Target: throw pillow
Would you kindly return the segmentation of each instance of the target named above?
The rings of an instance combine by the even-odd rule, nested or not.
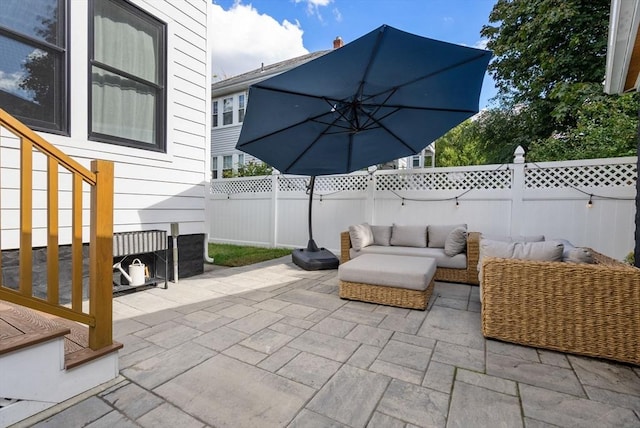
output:
[[[381,226],[371,225],[371,229],[373,234],[374,242],[375,245],[390,246],[390,242],[392,231],[392,226]]]
[[[374,240],[372,231],[370,225],[365,223],[359,225],[349,226],[349,233],[351,241],[352,246],[356,251],[360,251],[363,248],[372,244],[373,244]]]
[[[463,252],[466,248],[467,236],[467,232],[465,227],[459,227],[452,230],[447,237],[445,241],[444,249],[445,255],[452,257]]]
[[[452,225],[428,225],[428,247],[433,248],[444,248],[446,240],[451,231],[459,227],[467,228],[467,224],[456,224]]]
[[[390,242],[392,246],[421,247],[427,247],[427,226],[404,226],[393,224]]]
[[[571,251],[575,248],[573,244],[569,241],[565,239],[554,238],[553,241],[557,241],[562,243],[564,247],[563,254],[563,261],[567,261],[569,260]]]
[[[594,264],[595,262],[593,255],[589,249],[580,247],[574,247],[569,251],[565,260],[566,262],[575,263],[583,263]]]

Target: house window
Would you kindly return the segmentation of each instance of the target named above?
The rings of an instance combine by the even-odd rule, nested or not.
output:
[[[217,156],[212,158],[212,179],[217,179],[218,177],[218,158]]]
[[[213,101],[212,104],[212,125],[213,127],[217,127],[218,125],[218,101]]]
[[[90,57],[91,77],[89,135],[94,140],[158,151],[165,151],[166,69],[166,24],[149,15],[142,10],[123,0],[93,0],[91,4]]]
[[[232,176],[233,172],[233,165],[232,161],[233,159],[232,155],[225,155],[227,156],[223,156],[223,169],[222,174],[223,178],[228,178]]]
[[[238,96],[238,102],[239,106],[238,111],[238,122],[241,123],[243,122],[245,113],[245,96],[246,95],[242,94]]]
[[[232,124],[233,120],[233,98],[231,97],[229,98],[225,98],[223,101],[223,125],[228,125]]]
[[[416,155],[412,156],[412,167],[415,168],[419,168],[421,167],[420,163],[422,155]]]
[[[245,154],[243,153],[239,154],[238,155],[238,166],[241,166],[245,164]]]
[[[0,16],[0,90],[0,105],[7,111],[35,129],[62,134],[68,134],[68,97],[67,74],[66,25],[66,0],[2,0]]]

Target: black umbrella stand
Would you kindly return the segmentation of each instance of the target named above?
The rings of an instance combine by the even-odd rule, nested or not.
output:
[[[292,253],[292,259],[295,264],[305,270],[321,270],[336,269],[339,264],[338,258],[330,251],[324,248],[318,248],[313,238],[312,225],[312,213],[313,195],[315,184],[315,176],[310,176],[309,193],[308,223],[309,239],[308,244],[306,249],[295,249]]]

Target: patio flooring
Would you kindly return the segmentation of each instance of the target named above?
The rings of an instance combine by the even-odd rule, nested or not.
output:
[[[613,363],[488,340],[481,335],[478,287],[438,282],[427,311],[417,311],[342,300],[337,295],[337,271],[302,271],[288,257],[243,268],[218,269],[170,284],[168,290],[157,288],[114,298],[114,336],[125,345],[119,356],[121,377],[114,382],[57,407],[34,426],[147,427],[499,427],[640,427],[640,367]]]

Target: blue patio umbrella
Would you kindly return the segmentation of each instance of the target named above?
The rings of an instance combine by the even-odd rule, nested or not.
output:
[[[321,57],[250,87],[246,113],[237,148],[273,166],[281,172],[311,176],[309,214],[309,243],[305,253],[321,253],[313,240],[311,224],[311,206],[315,176],[350,172],[399,158],[416,154],[429,144],[466,119],[478,112],[478,103],[483,79],[491,52],[425,38],[384,25],[379,28]],[[337,260],[323,264],[313,262],[328,254],[305,254],[304,249],[294,253],[294,262],[309,270],[337,267]],[[296,260],[308,256],[312,258],[310,262]]]

